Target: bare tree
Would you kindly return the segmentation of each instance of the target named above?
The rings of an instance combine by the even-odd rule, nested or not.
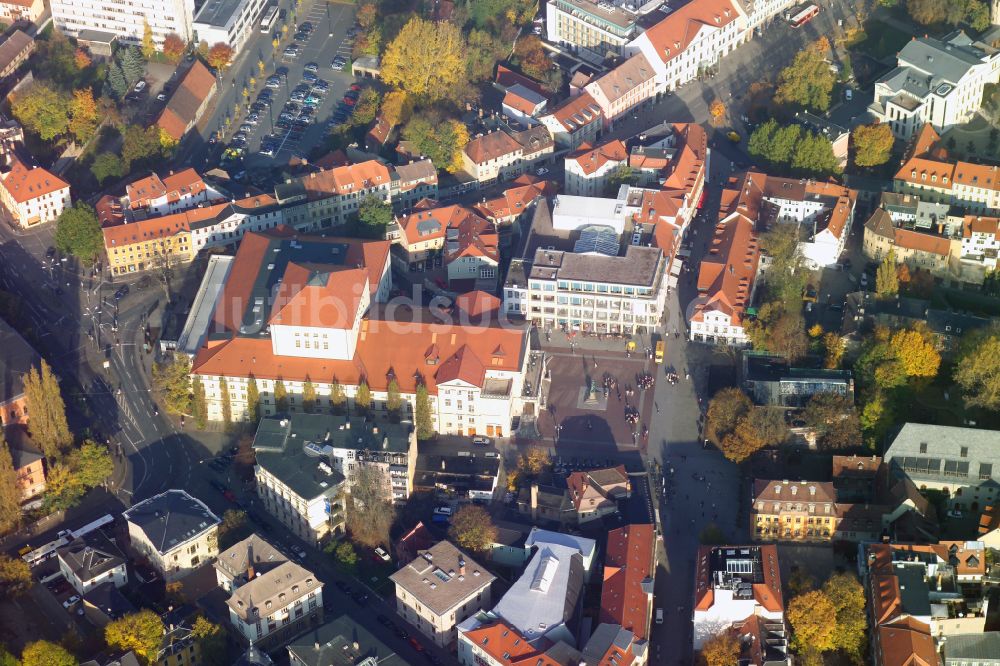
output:
[[[356,461],[354,470],[350,474],[350,493],[347,503],[347,527],[352,539],[359,544],[372,548],[387,545],[389,541],[389,531],[395,517],[395,509],[393,505],[387,479],[382,470],[377,464],[367,464]]]

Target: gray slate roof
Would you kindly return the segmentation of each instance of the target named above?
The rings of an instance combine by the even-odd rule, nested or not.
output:
[[[161,555],[168,552],[219,524],[221,520],[203,503],[182,490],[171,489],[134,505],[123,514],[126,520],[140,528]]]
[[[422,605],[437,615],[443,615],[468,598],[489,587],[495,577],[470,557],[448,541],[440,541],[428,550],[420,551],[414,560],[401,568],[390,577],[393,582],[407,591]],[[462,562],[466,569],[462,574]]]
[[[992,660],[994,664],[1000,662],[1000,632],[993,631],[980,634],[967,634],[949,635],[943,647],[943,651],[947,664],[954,660],[964,659],[971,660]]]
[[[116,549],[101,532],[96,531],[74,540],[69,544],[58,549],[57,553],[59,558],[65,562],[67,566],[81,581],[86,582],[94,579],[120,566],[124,563],[123,557],[116,553]]]
[[[0,319],[0,405],[5,403],[21,396],[24,392],[23,375],[40,362],[40,355],[8,324]]]
[[[963,476],[962,469],[970,484],[976,486],[991,482],[980,478],[982,471],[981,465],[992,465],[992,484],[1000,478],[1000,431],[911,423],[906,423],[900,429],[885,452],[884,459],[896,476],[902,475],[906,466],[906,474],[915,479],[929,479],[940,478],[954,484]]]
[[[252,534],[248,537],[219,554],[213,566],[231,579],[245,575],[248,570],[248,564],[252,555],[255,574],[262,574],[275,568],[282,563],[288,561],[287,557],[269,543],[256,534]]]
[[[363,624],[357,622],[346,615],[341,615],[335,619],[306,633],[290,643],[287,647],[289,655],[306,666],[354,666],[365,663],[364,659],[370,658],[380,666],[406,666],[409,662],[375,637]],[[359,649],[353,649],[356,642]]]

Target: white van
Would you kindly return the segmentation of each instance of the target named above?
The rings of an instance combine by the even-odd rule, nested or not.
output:
[[[655,621],[657,625],[662,625],[664,620],[664,614],[662,608],[657,608],[655,615]]]

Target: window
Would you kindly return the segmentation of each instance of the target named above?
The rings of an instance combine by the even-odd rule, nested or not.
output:
[[[965,458],[969,457],[968,456],[968,447],[967,447],[962,446],[960,450],[960,457]]]

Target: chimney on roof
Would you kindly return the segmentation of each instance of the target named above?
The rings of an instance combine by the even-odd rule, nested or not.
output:
[[[247,580],[248,582],[255,577],[255,573],[253,565],[253,556],[252,541],[248,542],[247,549]]]
[[[460,556],[458,561],[459,567],[459,575],[464,577],[466,570],[466,563],[464,557]]]

